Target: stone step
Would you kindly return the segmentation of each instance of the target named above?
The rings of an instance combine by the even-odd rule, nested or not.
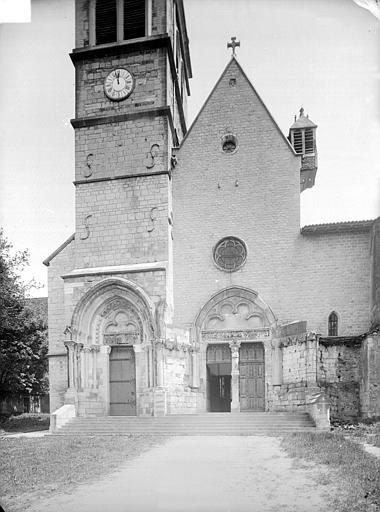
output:
[[[111,416],[102,417],[76,418],[65,425],[55,434],[60,435],[126,435],[130,434],[145,435],[257,435],[280,435],[281,433],[315,431],[314,425],[307,413],[246,413],[242,414],[220,413],[209,413],[194,415],[175,415],[159,417]]]
[[[145,432],[135,431],[131,432],[109,431],[68,431],[55,433],[54,436],[106,436],[139,435],[178,436],[279,436],[297,432],[314,432],[316,431],[315,427],[310,427],[306,428],[294,429],[283,430],[285,429],[265,430],[266,429],[260,430],[235,431],[215,430],[215,429],[206,431],[190,430],[181,432],[172,430],[168,431],[163,430],[161,431],[158,430],[150,432]]]

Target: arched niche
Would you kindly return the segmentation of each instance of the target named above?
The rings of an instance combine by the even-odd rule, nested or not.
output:
[[[122,278],[102,280],[85,293],[76,306],[73,314],[71,328],[77,342],[87,345],[97,345],[119,343],[137,344],[147,342],[155,336],[155,326],[153,320],[154,305],[142,288]],[[119,335],[119,341],[112,339]]]

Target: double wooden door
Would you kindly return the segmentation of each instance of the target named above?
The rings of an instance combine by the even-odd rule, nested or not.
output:
[[[265,411],[265,386],[264,363],[264,346],[260,343],[242,343],[240,349],[239,361],[240,383],[240,411]]]
[[[109,360],[110,382],[110,415],[123,416],[131,416],[136,415],[136,388],[135,365],[135,360],[133,347],[123,346],[112,347]]]

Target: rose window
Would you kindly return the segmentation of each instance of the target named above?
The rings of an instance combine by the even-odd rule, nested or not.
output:
[[[247,255],[247,248],[243,241],[235,237],[225,237],[217,243],[214,249],[213,254],[215,264],[222,270],[229,272],[233,272],[241,268],[245,263]]]

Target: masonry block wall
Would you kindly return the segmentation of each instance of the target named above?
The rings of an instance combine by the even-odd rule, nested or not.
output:
[[[48,271],[48,285],[49,289],[48,304],[49,320],[48,324],[49,344],[49,380],[50,410],[54,411],[64,404],[64,395],[67,389],[68,383],[68,377],[67,354],[64,344],[65,337],[64,333],[66,325],[64,283],[61,276],[72,270],[74,257],[75,243],[73,239],[50,263]]]
[[[293,289],[294,297],[293,301],[294,309],[301,318],[308,320],[308,329],[323,335],[328,335],[328,315],[334,310],[338,315],[338,335],[356,335],[367,331],[369,327],[370,287],[370,232],[368,228],[362,231],[353,227],[351,231],[344,231],[344,225],[341,231],[305,233],[300,237],[297,254],[297,271],[294,275],[295,279]]]
[[[363,340],[360,357],[361,367],[360,392],[361,412],[364,417],[376,417],[380,416],[380,336],[377,331]]]
[[[339,334],[351,335],[366,332],[369,320],[369,230],[336,232],[300,233],[299,204],[299,159],[292,153],[255,92],[242,74],[237,63],[233,61],[227,68],[184,141],[178,153],[178,165],[173,172],[175,320],[179,325],[191,325],[197,313],[215,292],[228,286],[239,285],[254,289],[272,309],[280,323],[308,319],[308,330],[327,335],[328,315],[335,310],[339,317]],[[239,270],[231,273],[220,271],[213,262],[213,247],[223,236],[234,235],[244,240],[248,249],[247,263]],[[221,139],[225,133],[232,133],[237,137],[238,147],[236,153],[226,154],[222,152]],[[231,88],[230,79],[237,80]]]
[[[173,173],[175,321],[179,325],[190,325],[200,309],[209,299],[212,294],[228,286],[238,285],[253,289],[277,312],[279,296],[286,302],[292,285],[292,273],[293,263],[289,253],[295,256],[294,240],[299,232],[299,158],[295,156],[236,62],[232,60],[184,141],[178,153],[178,164]],[[234,235],[244,240],[248,248],[247,262],[241,270],[233,273],[222,272],[213,263],[212,252],[214,246],[223,236]],[[225,154],[222,149],[222,136],[233,133],[238,139],[238,150],[232,154]]]
[[[330,403],[331,411],[330,409],[331,419],[337,419],[352,420],[359,417],[361,413],[360,407],[359,384],[361,375],[360,354],[360,343],[341,345],[327,345],[320,343],[318,357],[318,382],[325,391]]]
[[[164,175],[154,176],[102,182],[97,182],[85,185],[77,185],[76,192],[76,222],[78,237],[75,259],[77,268],[92,267],[112,265],[123,265],[143,262],[166,261],[168,257],[168,177]]]

